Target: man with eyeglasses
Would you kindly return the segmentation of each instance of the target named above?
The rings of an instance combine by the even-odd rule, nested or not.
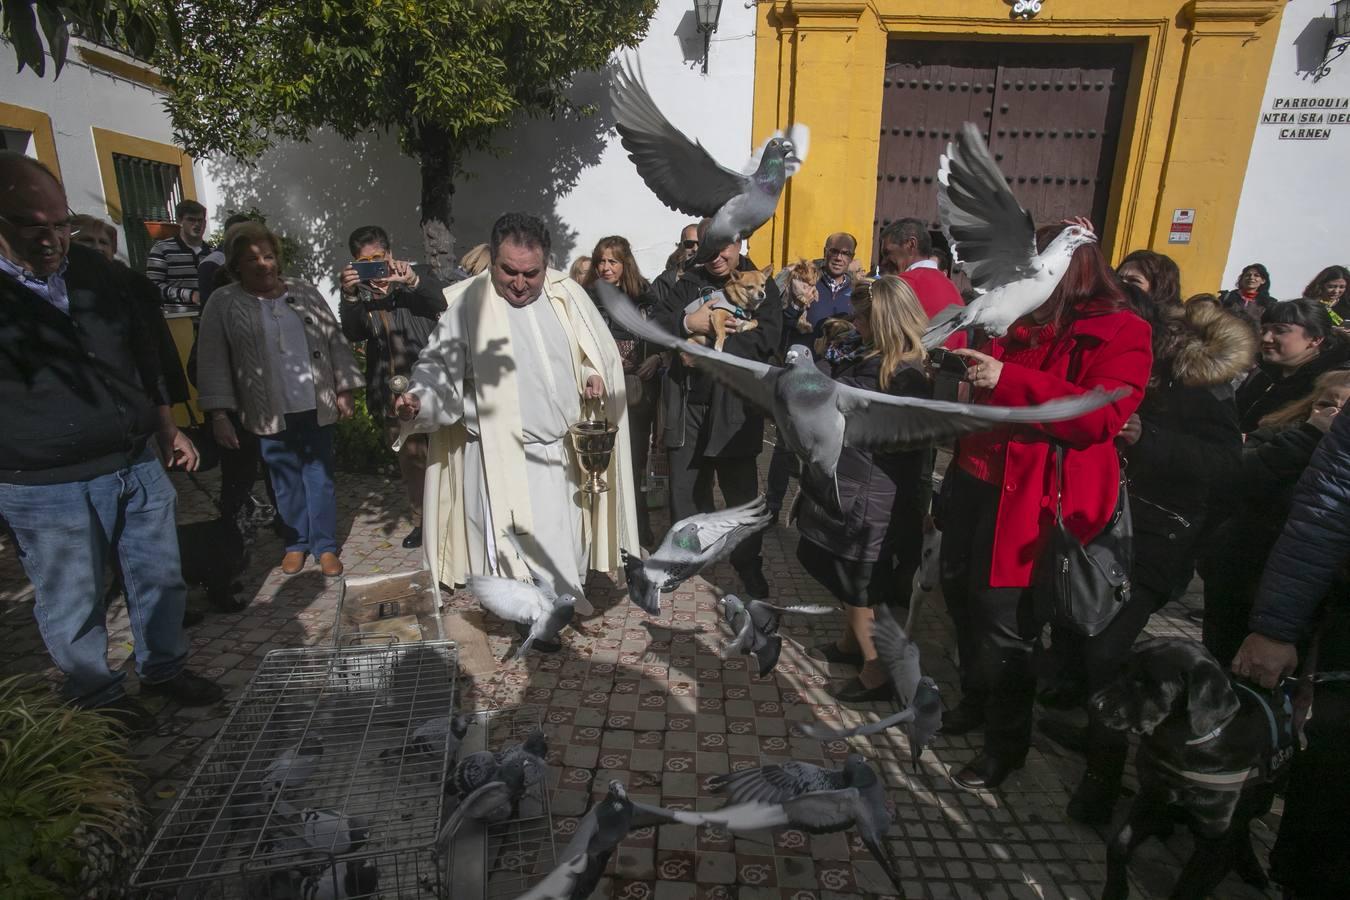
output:
[[[7,414],[7,426],[0,431],[0,514],[13,532],[21,562],[35,589],[35,617],[51,657],[66,676],[62,692],[76,705],[121,712],[132,726],[147,725],[150,713],[124,693],[124,673],[110,670],[104,600],[107,564],[115,558],[123,572],[141,694],[163,696],[183,705],[211,705],[224,696],[220,686],[183,668],[189,647],[183,628],[186,595],[175,528],[176,493],[155,453],[185,470],[197,467],[196,449],[172,425],[157,349],[159,307],[134,288],[130,271],[107,261],[98,251],[71,242],[71,218],[62,186],[43,165],[21,154],[0,150],[0,347],[0,406]]]
[[[145,275],[160,288],[164,304],[198,305],[204,300],[199,291],[199,267],[213,249],[204,239],[207,221],[205,207],[195,200],[184,199],[175,206],[175,216],[179,225],[179,235],[156,242],[148,252]]]
[[[697,252],[699,244],[698,235],[699,223],[692,223],[683,228],[675,249],[667,260],[665,270],[652,281],[644,305],[649,306],[662,301],[669,295],[684,272],[687,265]]]

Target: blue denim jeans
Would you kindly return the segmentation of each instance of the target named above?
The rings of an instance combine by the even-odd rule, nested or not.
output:
[[[123,573],[137,670],[143,681],[160,682],[174,677],[183,667],[189,645],[182,626],[186,598],[175,525],[177,494],[158,460],[149,451],[133,466],[85,481],[45,485],[0,484],[0,511],[15,534],[22,564],[35,589],[35,616],[50,656],[66,676],[63,693],[81,706],[93,707],[108,703],[122,695],[125,673],[110,671],[107,658],[108,644],[104,600],[109,564],[115,553]]]
[[[333,434],[335,426],[318,426],[315,410],[285,415],[285,429],[277,434],[260,436],[262,455],[271,475],[279,514],[285,526],[283,535],[287,552],[296,551],[306,552],[316,557],[326,552],[337,553]]]

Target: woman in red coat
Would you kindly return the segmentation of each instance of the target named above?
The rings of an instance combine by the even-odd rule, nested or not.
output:
[[[1023,763],[1029,743],[1035,683],[1030,660],[1043,625],[1033,615],[1030,587],[1034,569],[1048,543],[1055,513],[1054,441],[1064,445],[1063,514],[1067,528],[1084,543],[1101,533],[1117,503],[1119,464],[1113,441],[1142,399],[1152,360],[1149,325],[1128,308],[1097,243],[1078,247],[1056,291],[1038,310],[1014,323],[1005,337],[986,342],[979,350],[963,350],[976,402],[1011,406],[1039,404],[1058,397],[1100,389],[1132,388],[1128,396],[1092,413],[1064,422],[997,430],[960,439],[944,485],[939,515],[943,532],[941,571],[946,602],[957,631],[963,699],[944,719],[944,734],[961,734],[984,725],[984,750],[953,778],[958,785],[971,789],[994,788]],[[1063,227],[1057,225],[1037,233],[1042,249]]]

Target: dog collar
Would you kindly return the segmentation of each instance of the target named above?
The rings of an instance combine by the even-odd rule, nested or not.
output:
[[[1153,761],[1161,768],[1187,781],[1220,790],[1241,790],[1248,780],[1261,775],[1261,770],[1255,767],[1237,771],[1210,773],[1181,769],[1173,766],[1155,756]]]
[[[1185,741],[1185,746],[1194,746],[1206,743],[1218,737],[1222,732],[1236,717],[1238,711],[1235,711],[1221,723],[1209,732],[1199,737]]]

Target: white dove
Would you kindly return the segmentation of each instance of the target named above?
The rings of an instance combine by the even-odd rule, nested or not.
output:
[[[530,584],[512,579],[485,575],[470,575],[466,586],[484,608],[503,619],[529,626],[529,632],[511,659],[519,659],[535,641],[553,642],[573,617],[576,600],[571,594],[556,596],[539,582]]]
[[[922,339],[926,349],[937,348],[956,330],[977,326],[996,338],[1004,335],[1012,323],[1044,304],[1060,282],[1077,247],[1098,240],[1092,232],[1075,224],[1065,228],[1042,252],[1037,252],[1034,220],[1017,202],[976,125],[967,121],[959,133],[956,145],[950,144],[939,160],[938,215],[956,261],[960,263],[979,296],[967,306],[951,306],[934,316]]]

